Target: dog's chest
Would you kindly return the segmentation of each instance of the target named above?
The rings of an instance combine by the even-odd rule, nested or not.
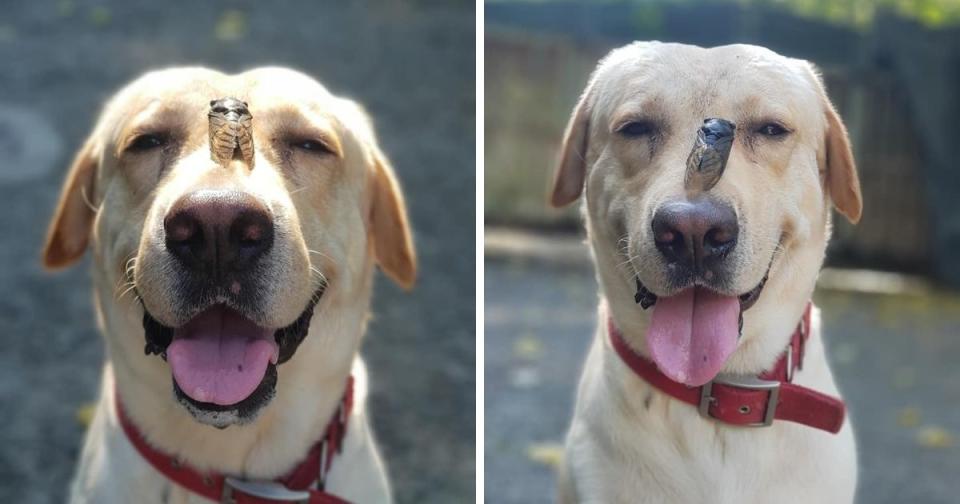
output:
[[[776,502],[845,502],[851,499],[856,478],[854,464],[844,445],[849,441],[849,429],[837,436],[813,431],[801,426],[783,425],[762,429],[730,428],[703,421],[685,405],[673,402],[667,406],[666,421],[655,418],[607,418],[584,430],[589,439],[578,440],[583,445],[590,445],[588,457],[582,457],[572,462],[582,501],[654,503],[660,502],[737,504],[770,502],[773,495]]]

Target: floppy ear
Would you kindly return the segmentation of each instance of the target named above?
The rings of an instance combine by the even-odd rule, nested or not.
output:
[[[827,126],[825,134],[825,183],[830,197],[838,211],[852,223],[856,224],[860,219],[862,211],[862,200],[859,180],[848,137],[847,131],[835,109],[824,94],[825,111],[827,122]]]
[[[89,200],[94,196],[96,167],[98,163],[98,157],[95,139],[91,137],[77,153],[61,190],[59,201],[49,226],[42,255],[43,265],[49,269],[59,269],[69,266],[81,258],[87,247],[95,216]]]
[[[392,169],[384,156],[375,148],[372,178],[372,195],[369,233],[373,244],[376,261],[385,274],[406,290],[411,289],[415,281],[417,268],[411,232],[408,222],[403,195]]]
[[[591,85],[587,87],[573,112],[565,132],[558,166],[556,170],[550,202],[555,207],[562,207],[578,199],[584,188],[586,172],[586,162],[585,158],[588,147]]]
[[[826,120],[824,151],[818,154],[818,159],[825,189],[837,210],[855,225],[859,220],[862,212],[862,201],[858,176],[846,128],[829,99],[819,72],[815,65],[807,61],[800,60],[817,90],[820,97]]]

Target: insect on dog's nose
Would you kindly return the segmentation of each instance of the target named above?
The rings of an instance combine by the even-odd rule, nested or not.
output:
[[[265,205],[248,193],[232,190],[200,190],[183,196],[174,203],[164,220],[165,242],[167,250],[189,269],[218,278],[228,273],[245,271],[272,247],[274,231],[271,215]]]
[[[712,262],[723,259],[736,245],[739,230],[736,214],[731,206],[710,198],[700,198],[693,200],[681,200],[669,202],[661,206],[655,213],[652,224],[656,247],[668,262],[695,267],[699,270],[710,266]]]
[[[704,134],[705,141],[708,145],[712,145],[717,142],[734,136],[735,130],[735,125],[728,120],[717,118],[710,118],[705,120],[701,129]]]

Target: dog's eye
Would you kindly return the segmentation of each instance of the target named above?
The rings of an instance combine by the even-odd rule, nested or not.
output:
[[[151,150],[166,145],[168,139],[166,136],[158,134],[141,134],[136,137],[128,146],[126,150],[130,152],[141,152]]]
[[[626,137],[633,138],[652,135],[655,131],[655,126],[652,122],[643,120],[637,120],[628,122],[617,128],[616,132]]]
[[[789,133],[789,131],[781,125],[776,123],[768,123],[763,125],[755,131],[761,135],[773,138],[777,138],[782,137]]]
[[[317,140],[306,139],[304,140],[296,140],[290,143],[291,147],[314,154],[327,154],[332,152],[325,143]]]

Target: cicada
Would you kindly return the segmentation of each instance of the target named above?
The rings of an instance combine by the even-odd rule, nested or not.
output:
[[[731,150],[736,128],[732,122],[717,118],[710,118],[705,120],[703,125],[698,131],[694,145],[688,157],[684,185],[689,190],[709,191],[720,179],[724,171]]]
[[[209,124],[209,140],[212,160],[223,166],[230,161],[236,159],[242,160],[252,169],[254,162],[254,145],[252,125],[252,116],[249,111],[247,103],[235,98],[229,97],[210,101]]]

